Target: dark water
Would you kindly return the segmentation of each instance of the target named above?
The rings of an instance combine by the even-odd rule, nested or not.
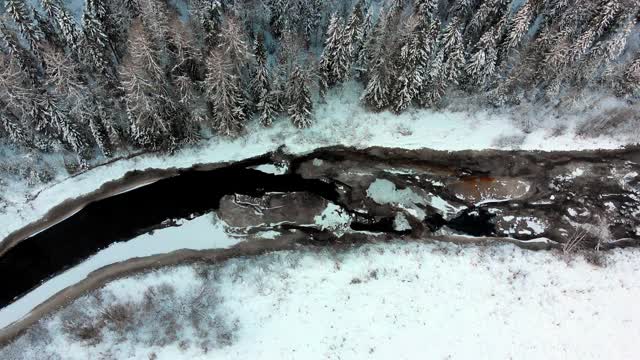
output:
[[[19,243],[0,258],[0,273],[2,277],[2,290],[0,294],[0,307],[4,307],[20,296],[49,278],[79,263],[115,242],[127,241],[139,235],[160,227],[163,222],[170,219],[183,219],[204,214],[218,208],[220,200],[224,195],[239,194],[260,197],[269,192],[309,192],[340,205],[340,196],[334,183],[317,179],[305,179],[295,173],[280,175],[269,174],[247,168],[270,162],[265,156],[258,159],[240,162],[220,169],[207,171],[187,170],[174,177],[162,180],[133,190],[91,203],[73,216]],[[451,228],[474,235],[491,235],[494,229],[489,224],[489,214],[482,213],[476,217],[466,212],[458,218],[448,222],[436,213],[426,219],[424,224],[434,231],[446,224]],[[385,219],[369,219],[365,222],[353,221],[352,229],[402,234],[393,230],[393,218]]]
[[[0,258],[0,272],[2,279],[2,290],[0,294],[0,307],[6,306],[17,297],[35,287],[45,280],[66,269],[76,265],[114,242],[126,241],[157,227],[165,220],[187,218],[193,214],[200,215],[216,209],[222,196],[235,193],[258,197],[270,192],[307,191],[337,202],[338,194],[333,184],[318,180],[304,179],[297,175],[273,175],[245,168],[253,164],[245,164],[208,171],[186,171],[180,175],[92,203],[71,217],[19,243]]]

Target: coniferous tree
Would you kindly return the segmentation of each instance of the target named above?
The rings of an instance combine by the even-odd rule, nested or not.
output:
[[[369,79],[366,87],[360,99],[369,107],[379,111],[385,109],[389,104],[389,86],[390,88],[386,64],[384,59],[380,58],[370,71],[369,74]]]
[[[360,49],[363,33],[363,27],[365,23],[364,4],[364,0],[358,0],[344,28],[342,36],[342,45],[345,49],[349,65],[353,62],[356,51]]]
[[[380,14],[379,19],[372,31],[368,33],[364,40],[362,48],[359,53],[356,62],[356,68],[359,79],[366,82],[368,79],[368,74],[377,62],[379,56],[383,55],[382,43],[384,39],[384,34],[386,27],[385,18],[384,14]]]
[[[77,53],[80,42],[80,36],[75,22],[60,0],[41,0],[42,7],[49,18],[53,20],[56,24],[61,33],[61,34],[65,41],[65,45],[75,53]]]
[[[40,80],[41,75],[39,67],[31,53],[21,45],[15,32],[10,29],[2,22],[0,22],[0,39],[3,41],[9,55],[14,58],[20,67],[28,76],[32,84],[37,84]]]
[[[488,0],[483,2],[473,15],[465,29],[464,34],[465,41],[468,45],[474,43],[491,28],[495,27],[495,25],[507,11],[510,4],[510,0]],[[496,38],[491,40],[493,42],[497,44],[499,41],[500,34],[495,33]],[[485,39],[486,42],[489,39]]]
[[[253,94],[258,103],[262,101],[262,97],[269,93],[271,80],[268,68],[266,49],[264,43],[264,36],[260,33],[256,39],[254,45],[254,56],[256,63],[256,69],[251,84]]]
[[[58,32],[55,27],[50,18],[45,16],[41,16],[39,12],[34,11],[34,20],[39,31],[42,35],[42,39],[47,45],[45,46],[55,47],[62,50],[65,46],[65,41]]]
[[[496,71],[498,58],[497,39],[497,33],[498,27],[494,27],[483,34],[476,46],[476,50],[471,56],[466,66],[466,71],[469,75],[470,79],[470,83],[479,88],[485,88],[489,83],[493,77]]]
[[[621,8],[618,0],[609,0],[603,2],[585,30],[578,38],[575,42],[572,48],[572,60],[576,61],[589,51],[594,42],[603,35],[608,28],[613,25],[617,16],[621,10]]]
[[[439,104],[447,89],[451,86],[457,86],[463,74],[465,64],[464,45],[458,19],[454,17],[445,28],[442,33],[440,41],[440,48],[432,63],[429,75],[429,88],[426,92],[426,99],[425,103],[434,106]]]
[[[27,41],[31,49],[37,56],[39,52],[39,42],[43,36],[38,28],[36,23],[32,16],[32,9],[26,5],[25,0],[7,0],[6,5],[6,10],[7,12],[15,22],[21,33]]]
[[[4,106],[0,100],[0,129],[4,131],[7,135],[9,141],[13,144],[20,146],[31,147],[31,143],[28,131],[23,127],[18,118],[17,118],[11,113],[3,110]]]
[[[414,0],[415,5],[414,6],[415,10],[415,14],[420,18],[422,22],[428,23],[435,19],[437,15],[438,0]]]
[[[625,96],[640,97],[640,52],[637,52],[633,60],[631,61],[622,74],[620,84],[618,88],[618,94],[621,96]]]
[[[505,44],[505,51],[515,48],[520,45],[526,34],[534,18],[534,0],[525,0],[525,1],[515,14],[510,24]]]
[[[279,110],[278,99],[278,93],[274,91],[269,91],[263,88],[263,92],[259,98],[260,100],[257,105],[257,110],[260,117],[260,123],[266,127],[271,126],[275,118],[278,114]]]
[[[309,88],[307,82],[307,77],[297,65],[291,76],[287,85],[287,89],[289,101],[288,112],[291,120],[294,125],[299,128],[305,128],[310,126],[312,122],[312,116],[313,106]]]
[[[101,4],[95,7],[96,1],[87,1],[82,20],[83,22],[83,34],[81,47],[83,52],[83,59],[86,64],[101,74],[109,76],[111,74],[110,63],[108,52],[108,37],[103,28],[103,25],[99,18],[103,12]]]
[[[33,135],[28,123],[21,121],[20,115],[27,111],[23,105],[27,99],[28,94],[28,90],[24,89],[24,85],[27,81],[23,73],[10,58],[3,56],[0,52],[0,132],[4,131],[9,141],[14,144],[20,146],[24,146],[29,148],[33,146],[32,141]]]
[[[426,26],[418,17],[413,17],[409,23],[409,32],[405,37],[400,53],[400,66],[401,70],[398,77],[398,84],[395,92],[394,111],[399,113],[405,110],[417,97],[421,89],[425,84],[427,76],[428,66],[433,49],[433,40],[431,37],[432,32],[431,28]],[[436,25],[435,21],[432,26]]]
[[[333,87],[341,83],[346,78],[349,66],[349,51],[348,47],[349,42],[344,40],[346,38],[344,29],[338,16],[335,12],[331,18],[327,32],[327,36],[325,42],[325,46],[319,64],[320,90],[322,95],[329,88]]]
[[[141,22],[137,21],[132,27],[129,34],[129,46],[130,52],[120,67],[122,81],[131,136],[138,145],[153,150],[172,150],[175,146],[176,140],[172,132],[172,119],[167,112],[169,108],[166,100],[168,90],[163,69],[158,58],[158,50],[154,48],[152,40],[145,31]]]
[[[244,107],[245,102],[242,92],[239,77],[234,74],[234,67],[230,58],[228,58],[226,53],[221,50],[217,50],[210,54],[207,64],[207,76],[205,81],[212,110],[212,116],[216,130],[221,134],[227,136],[233,136],[239,134],[244,127],[247,117]]]

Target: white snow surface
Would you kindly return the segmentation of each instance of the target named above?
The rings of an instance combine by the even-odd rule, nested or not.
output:
[[[124,359],[161,359],[531,359],[634,359],[640,350],[640,309],[636,306],[640,293],[640,249],[613,250],[606,255],[606,268],[595,267],[579,257],[567,262],[554,252],[532,252],[509,245],[482,247],[435,243],[392,243],[363,246],[346,251],[279,252],[255,258],[231,260],[217,270],[216,276],[200,277],[192,267],[183,266],[116,281],[105,287],[124,302],[140,298],[146,286],[163,283],[171,284],[179,297],[210,282],[219,298],[216,312],[236,321],[237,326],[231,344],[203,350],[195,340],[180,348],[179,341],[160,347],[134,343],[135,336],[128,336],[122,341],[106,341],[95,346],[72,340],[62,333],[58,314],[43,324],[51,335],[50,341],[36,346],[25,346],[26,337],[14,345],[25,358],[47,354],[60,354],[66,359],[93,359],[102,356]],[[188,339],[192,331],[186,326],[177,339]]]
[[[115,243],[97,253],[79,264],[48,280],[8,306],[0,309],[0,329],[18,320],[26,315],[37,306],[58,292],[83,280],[93,271],[108,265],[134,258],[166,253],[181,249],[189,249],[198,250],[230,247],[243,240],[240,238],[234,238],[226,234],[223,223],[213,214],[207,214],[191,220],[183,220],[178,223],[182,225],[175,227],[169,227],[139,236],[129,241]]]
[[[559,119],[542,117],[536,120],[537,127],[525,134],[518,126],[521,115],[510,113],[507,109],[499,113],[486,111],[466,112],[414,110],[398,115],[389,112],[373,113],[364,109],[358,101],[361,88],[351,82],[338,91],[329,95],[325,104],[319,104],[315,110],[313,127],[301,130],[295,128],[283,117],[270,128],[262,128],[256,120],[248,124],[246,134],[237,138],[214,137],[200,146],[183,150],[172,156],[151,154],[120,161],[93,169],[74,178],[67,178],[59,174],[53,186],[47,185],[36,188],[27,187],[22,184],[8,184],[1,195],[8,203],[6,211],[0,215],[0,240],[12,232],[38,219],[54,206],[67,199],[89,193],[108,181],[120,178],[129,171],[153,168],[189,167],[194,164],[241,160],[275,150],[283,144],[293,154],[306,153],[320,147],[342,145],[363,148],[376,146],[412,149],[427,148],[442,150],[456,150],[497,148],[501,138],[519,136],[524,138],[523,143],[501,145],[506,149],[544,150],[605,149],[618,148],[636,140],[626,139],[622,136],[612,137],[585,138],[575,135],[575,129],[580,121],[580,117]],[[553,135],[553,126],[560,123],[568,127],[561,135]],[[40,190],[44,190],[33,201],[24,200]]]

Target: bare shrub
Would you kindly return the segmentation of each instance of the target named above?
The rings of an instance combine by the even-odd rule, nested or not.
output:
[[[519,149],[525,141],[526,137],[527,136],[520,134],[516,135],[503,135],[495,139],[493,143],[494,147],[505,149]]]
[[[100,319],[107,329],[116,333],[119,335],[123,336],[130,330],[135,321],[134,312],[134,304],[130,302],[118,303],[112,304],[103,309],[101,319]]]
[[[215,281],[206,279],[217,276],[217,266],[207,266],[203,264],[201,271],[207,276],[200,276],[197,283],[191,288],[179,291],[169,282],[147,287],[139,300],[119,300],[117,295],[105,289],[100,289],[77,300],[53,316],[59,320],[53,322],[69,340],[92,346],[104,341],[117,342],[127,341],[130,345],[143,344],[150,347],[161,347],[173,344],[184,350],[192,346],[199,346],[206,352],[212,349],[230,345],[235,341],[239,323],[220,310],[221,299],[216,292]],[[19,338],[20,344],[9,346],[13,348],[36,348],[43,347],[51,340],[46,327],[35,327]],[[0,359],[8,358],[3,354],[12,354],[8,359],[13,359],[13,350],[0,349]],[[113,353],[101,353],[102,358],[117,358]],[[16,357],[32,360],[33,356]]]
[[[640,135],[640,110],[636,107],[626,105],[609,109],[590,117],[584,122],[577,127],[576,131],[577,135],[587,137],[598,137],[604,135],[616,135],[621,134],[636,135]]]
[[[100,343],[102,339],[102,324],[92,321],[86,322],[81,319],[68,319],[62,322],[62,328],[65,333],[74,339],[86,342],[91,345],[94,345]]]
[[[604,267],[607,265],[606,262],[606,258],[604,254],[600,251],[598,250],[588,250],[583,253],[583,254],[585,261],[597,267]]]
[[[567,256],[576,252],[582,247],[587,235],[587,231],[581,228],[577,228],[574,232],[572,236],[563,244],[563,255]]]

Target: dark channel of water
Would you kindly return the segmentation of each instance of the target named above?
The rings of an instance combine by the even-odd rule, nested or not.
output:
[[[332,201],[337,201],[339,195],[334,185],[320,180],[303,178],[296,174],[274,175],[246,168],[255,164],[244,164],[207,171],[188,170],[175,177],[169,178],[120,194],[91,203],[69,218],[19,243],[0,258],[0,273],[2,277],[2,290],[0,294],[0,309],[49,278],[79,263],[113,243],[129,240],[154,228],[169,219],[185,219],[193,214],[200,215],[218,208],[220,199],[226,195],[235,193],[258,197],[268,192],[283,192],[304,191],[313,193]]]
[[[90,203],[77,213],[39,233],[20,242],[0,257],[0,273],[2,277],[2,290],[0,294],[0,308],[4,307],[51,277],[78,264],[113,243],[125,241],[162,226],[163,221],[189,218],[192,214],[198,216],[217,209],[222,196],[233,194],[243,194],[259,198],[268,192],[309,192],[340,205],[340,196],[335,183],[317,179],[306,179],[292,171],[288,174],[276,175],[254,170],[248,167],[269,163],[268,155],[254,159],[240,162],[214,170],[186,170],[175,176],[116,195]],[[444,225],[456,230],[475,235],[492,235],[495,231],[488,213],[467,212],[448,222],[435,213],[425,219],[425,223],[433,232]],[[354,222],[351,228],[358,230],[403,234],[394,230],[393,219],[372,219],[362,223]],[[290,168],[295,169],[297,165],[293,161]]]

